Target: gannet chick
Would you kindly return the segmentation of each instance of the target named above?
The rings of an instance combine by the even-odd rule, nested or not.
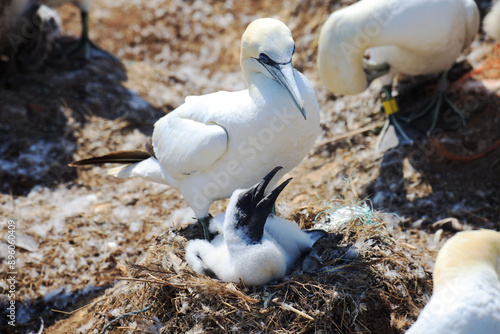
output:
[[[81,17],[82,32],[80,39],[66,54],[70,55],[83,50],[83,55],[85,59],[89,59],[94,55],[105,57],[118,62],[118,60],[115,56],[108,52],[103,50],[92,42],[89,37],[89,26],[88,22],[89,14],[92,4],[92,0],[33,0],[39,3],[46,5],[50,7],[57,7],[62,5],[66,3],[71,3],[80,9]]]
[[[283,166],[271,183],[271,190],[281,177],[297,165],[307,154],[319,133],[319,106],[311,84],[301,73],[293,69],[291,61],[295,48],[291,33],[287,26],[278,20],[267,18],[253,21],[243,33],[241,51],[241,66],[248,89],[236,92],[223,91],[201,96],[189,96],[182,105],[156,122],[152,138],[152,145],[148,145],[148,152],[137,151],[117,152],[103,157],[87,159],[70,164],[74,166],[112,162],[129,164],[111,170],[107,173],[119,177],[136,176],[156,182],[166,184],[180,191],[194,212],[203,229],[204,238],[208,238],[209,207],[213,201],[230,197],[235,190],[248,188],[255,184],[275,166]]]
[[[412,76],[431,74],[449,70],[459,55],[470,46],[479,28],[479,12],[474,0],[363,0],[332,13],[322,28],[319,39],[318,62],[320,78],[327,88],[335,94],[353,95],[363,92],[374,78],[378,78],[384,85],[386,96],[383,105],[385,112],[406,140],[411,141],[407,134],[400,128],[397,116],[399,108],[391,95],[393,78],[399,73]],[[440,105],[444,97],[444,87],[424,112],[403,120],[408,123],[424,114],[436,105],[433,124],[428,132],[432,131],[436,123]],[[369,55],[369,60],[364,58]]]
[[[484,19],[483,23],[483,27],[486,33],[490,36],[494,38],[498,41],[500,41],[500,0],[495,0],[492,8],[489,12]]]
[[[223,281],[240,282],[250,285],[262,285],[280,278],[292,269],[299,258],[310,254],[312,250],[313,240],[294,223],[272,215],[271,210],[278,196],[291,180],[286,180],[266,196],[265,191],[274,175],[279,172],[280,166],[272,171],[260,182],[251,188],[244,190],[239,189],[234,191],[227,208],[226,213],[216,216],[210,226],[213,232],[219,232],[212,242],[205,240],[190,240],[186,247],[186,258],[190,267],[199,274],[205,274]]]
[[[459,232],[447,241],[439,252],[436,261],[433,273],[434,290],[431,298],[412,327],[408,330],[406,334],[461,334],[484,333],[500,333],[500,232],[489,230]]]

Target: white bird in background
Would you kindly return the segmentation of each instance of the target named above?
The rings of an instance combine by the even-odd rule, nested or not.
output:
[[[439,252],[435,263],[433,276],[434,290],[431,298],[412,327],[408,330],[406,334],[447,334],[500,333],[500,232],[489,230],[460,232],[448,240]]]
[[[206,240],[190,240],[186,247],[186,258],[189,265],[195,272],[230,282],[242,282],[249,285],[262,285],[282,277],[293,269],[296,263],[301,257],[305,257],[303,265],[304,272],[316,269],[321,265],[321,261],[312,248],[314,241],[293,222],[271,215],[272,208],[280,193],[291,180],[286,180],[265,197],[265,190],[271,180],[281,167],[277,167],[272,171],[260,182],[251,188],[245,190],[237,189],[232,195],[225,214],[220,214],[213,219],[210,225],[210,230],[219,234],[210,242]]]
[[[401,129],[396,118],[398,107],[391,94],[393,78],[399,73],[412,76],[436,73],[449,70],[458,56],[470,46],[479,28],[479,12],[474,0],[363,0],[332,13],[322,28],[319,39],[318,62],[320,77],[327,88],[335,94],[357,94],[363,92],[374,78],[378,78],[383,83],[386,97],[383,106],[392,122],[406,140],[411,141],[407,134]],[[442,100],[449,100],[444,97],[444,92],[439,92],[435,99],[424,111],[403,121],[408,123],[424,114],[435,105],[434,120],[429,133],[434,129]],[[444,74],[443,81],[447,82]],[[369,55],[369,60],[364,58]]]
[[[82,28],[81,37],[79,41],[72,47],[67,51],[68,55],[75,53],[83,49],[83,54],[86,59],[89,59],[93,56],[97,55],[103,57],[109,58],[113,60],[118,62],[118,60],[115,56],[108,52],[103,50],[92,42],[89,37],[89,28],[88,19],[92,4],[92,0],[32,0],[50,7],[57,7],[62,5],[66,3],[71,3],[79,8],[81,13],[81,20]]]
[[[498,41],[500,41],[500,0],[495,0],[492,8],[485,18],[484,17],[483,25],[485,32],[490,36],[494,38]]]
[[[255,184],[275,166],[283,166],[271,183],[271,190],[284,174],[301,162],[312,146],[319,133],[319,107],[313,88],[307,79],[292,67],[292,58],[295,48],[291,32],[286,25],[275,19],[266,18],[253,21],[242,35],[241,66],[248,89],[236,92],[219,92],[201,96],[187,96],[185,103],[156,122],[148,153],[139,151],[118,152],[101,157],[74,162],[72,166],[110,162],[131,164],[110,170],[108,174],[123,177],[137,176],[155,182],[167,184],[179,190],[194,212],[203,230],[204,237],[208,239],[209,207],[213,201],[230,197],[234,190],[247,188]]]

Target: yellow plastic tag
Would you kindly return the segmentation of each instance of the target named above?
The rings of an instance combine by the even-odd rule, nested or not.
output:
[[[392,99],[381,102],[384,108],[385,114],[388,115],[388,116],[398,112],[399,110],[398,105],[395,99],[393,97]]]

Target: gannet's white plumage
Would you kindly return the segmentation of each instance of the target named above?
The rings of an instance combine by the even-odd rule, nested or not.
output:
[[[314,242],[308,234],[301,230],[297,224],[291,221],[279,217],[272,214],[267,217],[264,227],[264,237],[268,240],[273,240],[275,244],[279,245],[281,248],[278,247],[278,254],[285,254],[286,271],[291,270],[299,258],[306,252],[310,250]],[[225,214],[219,214],[211,220],[210,227],[210,232],[217,235],[211,243],[217,247],[224,242],[225,228],[224,223],[226,217],[230,217],[232,213],[229,209],[234,210],[234,205],[229,204]],[[235,190],[231,198],[239,196],[243,190]],[[226,245],[220,250],[226,252]],[[230,227],[232,232],[233,227]]]
[[[311,84],[301,73],[293,69],[291,62],[295,47],[290,30],[280,21],[268,18],[253,21],[242,36],[241,66],[248,89],[236,92],[219,92],[201,96],[189,96],[182,105],[156,122],[152,139],[152,156],[140,162],[112,169],[109,173],[119,177],[137,176],[156,182],[167,184],[179,190],[199,219],[207,217],[210,204],[216,200],[230,197],[235,189],[247,188],[255,184],[275,166],[279,165],[284,167],[271,182],[271,190],[282,176],[293,168],[305,157],[319,133],[319,106]]]
[[[491,10],[486,16],[484,19],[483,24],[484,29],[488,35],[494,38],[499,41],[500,41],[500,0],[495,0],[493,6]]]
[[[240,282],[250,285],[262,285],[280,278],[290,271],[300,257],[309,254],[312,250],[313,240],[294,223],[270,214],[273,205],[278,195],[290,180],[286,181],[268,195],[264,197],[265,188],[277,170],[276,168],[258,184],[251,188],[245,190],[237,189],[232,195],[225,214],[218,215],[211,221],[210,230],[218,235],[210,242],[206,240],[191,240],[186,247],[186,259],[193,270],[201,274],[209,274],[223,281]]]
[[[365,90],[369,82],[364,70],[367,63],[372,69],[387,63],[390,67],[389,72],[379,78],[384,85],[390,85],[396,74],[417,75],[430,74],[448,70],[459,55],[470,45],[478,30],[479,24],[479,13],[474,0],[362,0],[352,5],[332,13],[322,28],[319,41],[318,60],[319,71],[322,82],[335,94],[358,94]],[[366,54],[370,56],[369,62],[363,61]]]
[[[433,272],[434,290],[432,296],[414,324],[406,334],[461,334],[484,333],[500,333],[500,232],[489,230],[480,230],[459,233],[447,241],[438,254]]]

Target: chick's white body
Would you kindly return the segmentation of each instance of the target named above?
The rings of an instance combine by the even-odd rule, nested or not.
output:
[[[284,167],[273,179],[272,188],[281,177],[296,166],[308,153],[319,133],[319,106],[311,84],[303,75],[292,68],[290,63],[288,67],[299,93],[308,119],[303,117],[287,91],[280,83],[272,78],[256,59],[261,51],[256,49],[269,35],[278,34],[265,45],[269,54],[279,61],[286,61],[284,54],[291,60],[293,45],[291,34],[284,24],[276,20],[260,19],[258,23],[268,29],[260,29],[259,33],[265,34],[260,38],[258,33],[244,32],[241,64],[248,89],[236,92],[222,91],[201,96],[189,96],[183,105],[159,120],[155,125],[152,141],[156,156],[141,162],[111,170],[110,174],[120,177],[137,176],[156,182],[167,184],[180,191],[198,218],[206,217],[211,203],[216,200],[230,197],[235,189],[248,188],[257,182],[274,166]]]
[[[262,243],[253,245],[246,245],[243,241],[236,238],[232,238],[228,235],[226,239],[219,234],[211,243],[205,240],[194,240],[189,242],[186,248],[186,257],[189,265],[192,269],[200,274],[205,274],[204,270],[208,267],[220,280],[228,282],[242,282],[248,285],[262,285],[274,280],[278,279],[286,274],[286,261],[284,250],[271,238],[268,235],[263,237]]]
[[[304,232],[293,222],[271,215],[267,218],[261,243],[249,244],[244,232],[235,228],[235,202],[241,190],[236,190],[231,199],[226,213],[215,216],[210,225],[210,231],[218,234],[211,243],[205,240],[194,240],[189,242],[186,248],[186,256],[189,266],[195,271],[203,275],[208,267],[221,281],[236,282],[242,282],[249,285],[262,285],[282,277],[293,268],[298,259],[306,252],[311,249],[313,242],[308,235]]]
[[[461,232],[449,240],[438,254],[434,271],[434,293],[415,323],[407,332],[407,334],[461,334],[486,333],[500,333],[500,283],[499,279],[500,267],[500,233],[486,230],[477,231]]]
[[[448,70],[459,55],[470,45],[478,30],[479,24],[479,13],[475,2],[471,0],[364,0],[335,12],[329,17],[321,31],[318,53],[319,57],[318,64],[322,81],[335,94],[357,94],[367,89],[367,79],[363,69],[363,57],[368,53],[370,57],[368,64],[390,64],[390,72],[379,78],[384,85],[390,85],[396,74],[415,75],[430,74]]]
[[[280,245],[285,255],[287,268],[287,272],[291,271],[300,257],[306,252],[312,248],[313,244],[313,240],[303,231],[300,228],[296,223],[279,217],[275,215],[270,215],[266,222],[265,229],[265,233],[269,235],[274,240],[276,244]]]

